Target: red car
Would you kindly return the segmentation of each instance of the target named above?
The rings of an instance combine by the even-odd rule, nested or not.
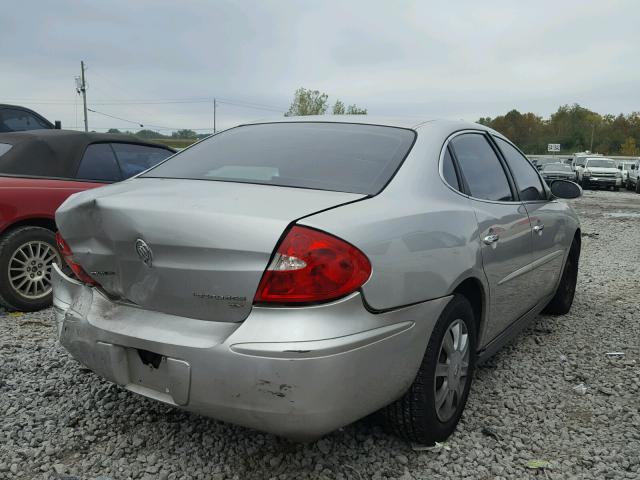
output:
[[[73,193],[126,179],[158,163],[175,152],[164,145],[142,141],[126,135],[103,134],[58,130],[38,130],[0,134],[0,304],[11,310],[33,311],[51,305],[51,269],[53,261],[61,265],[61,259],[56,247],[54,213],[63,201]]]

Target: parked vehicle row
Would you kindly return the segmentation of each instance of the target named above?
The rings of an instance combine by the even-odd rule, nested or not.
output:
[[[68,196],[81,191],[120,181],[151,167],[174,153],[172,149],[162,145],[137,140],[129,136],[45,129],[30,131],[0,134],[0,279],[0,304],[12,310],[35,310],[51,305],[51,270],[53,264],[61,265],[61,258],[55,243],[56,224],[54,218],[55,211]]]
[[[581,243],[579,219],[564,199],[581,195],[581,188],[571,181],[555,180],[549,188],[527,158],[507,138],[481,125],[443,121],[424,123],[322,116],[242,125],[210,137],[130,180],[73,195],[56,212],[58,248],[75,277],[53,264],[54,303],[60,342],[80,362],[108,380],[144,396],[208,416],[296,439],[312,439],[379,410],[389,429],[407,440],[429,444],[451,435],[463,413],[476,363],[492,355],[543,311],[552,314],[567,314],[573,302]]]
[[[637,181],[638,159],[617,159],[604,157],[603,155],[589,152],[581,152],[573,155],[573,157],[568,159],[564,157],[530,157],[532,162],[541,173],[545,179],[549,183],[559,178],[566,179],[571,178],[585,188],[610,188],[616,191],[623,187],[629,190],[636,190]]]

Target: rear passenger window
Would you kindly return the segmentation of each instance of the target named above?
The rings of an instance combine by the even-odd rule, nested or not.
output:
[[[113,143],[112,146],[116,154],[124,178],[128,178],[135,175],[156,165],[174,153],[165,149],[132,144],[120,143]]]
[[[483,134],[464,134],[456,137],[450,142],[470,191],[470,195],[476,198],[497,201],[512,201],[513,198],[506,174],[495,152]]]
[[[452,187],[457,190],[460,190],[460,186],[455,170],[454,166],[453,161],[448,148],[447,148],[444,155],[442,167],[443,176],[446,182]]]
[[[121,180],[121,173],[110,145],[105,143],[103,144],[95,144],[89,145],[86,149],[76,176],[77,179],[94,181],[115,182]]]
[[[523,201],[531,201],[544,200],[546,197],[542,183],[535,169],[523,155],[513,146],[501,138],[494,137],[508,164],[514,177],[518,187],[520,198]]]

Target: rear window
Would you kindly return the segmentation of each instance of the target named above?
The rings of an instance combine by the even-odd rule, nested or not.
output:
[[[231,129],[214,136],[176,155],[146,173],[141,177],[212,180],[285,186],[366,194],[378,194],[394,174],[409,151],[415,137],[415,131],[399,128],[357,124],[292,122],[243,126]]]

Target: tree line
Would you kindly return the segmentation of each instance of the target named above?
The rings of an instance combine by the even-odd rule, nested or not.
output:
[[[577,104],[560,106],[547,120],[531,112],[521,113],[516,109],[495,118],[485,117],[479,118],[478,123],[488,126],[503,134],[515,143],[527,154],[540,154],[547,153],[547,144],[552,143],[560,144],[562,153],[580,152],[587,150],[608,155],[614,154],[636,156],[640,154],[640,111],[624,115],[599,114]]]
[[[560,106],[547,120],[531,112],[521,113],[515,109],[494,118],[482,117],[476,122],[494,129],[503,134],[515,143],[527,154],[547,154],[547,145],[551,143],[560,144],[562,153],[570,153],[588,150],[607,155],[615,154],[631,156],[640,156],[640,112],[616,115],[608,114],[603,115],[576,104]],[[325,115],[328,111],[336,115],[367,115],[367,109],[353,104],[347,105],[338,98],[330,105],[328,95],[318,90],[300,88],[295,91],[292,103],[284,116]],[[198,140],[210,134],[199,134],[192,130],[184,129],[173,132],[168,136],[152,130],[143,129],[137,132],[125,132],[142,138],[176,140]],[[109,132],[120,133],[115,128]]]

